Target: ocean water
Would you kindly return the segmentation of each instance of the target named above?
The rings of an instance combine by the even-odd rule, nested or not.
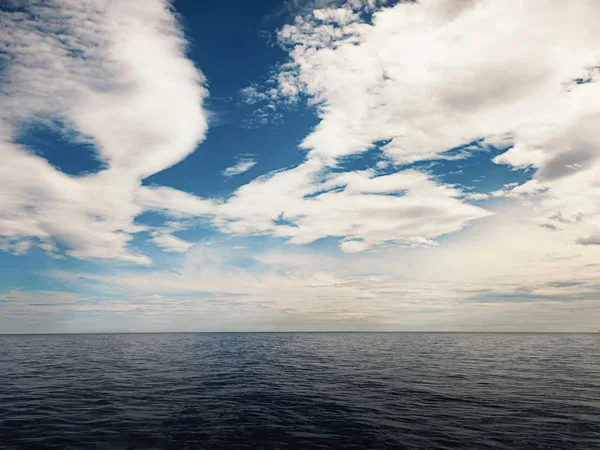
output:
[[[0,336],[0,449],[464,449],[600,449],[600,334],[318,333],[225,333],[221,334],[156,334]]]

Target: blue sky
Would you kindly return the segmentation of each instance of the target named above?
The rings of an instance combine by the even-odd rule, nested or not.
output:
[[[16,2],[3,6],[0,59],[0,157],[0,332],[295,330],[373,330],[594,331],[599,324],[600,170],[598,120],[600,116],[600,35],[593,19],[600,11],[597,1],[583,0],[572,5],[545,0],[536,3],[440,0],[410,2],[307,0],[261,2],[103,1]]]

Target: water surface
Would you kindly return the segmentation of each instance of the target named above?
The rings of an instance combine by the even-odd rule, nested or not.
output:
[[[304,333],[225,333],[211,334],[28,335],[0,337],[0,448],[5,449],[309,449],[439,449],[462,448],[487,449],[600,449],[600,334]]]

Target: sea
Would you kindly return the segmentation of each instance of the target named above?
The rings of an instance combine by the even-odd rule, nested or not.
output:
[[[449,449],[600,449],[600,334],[430,333],[186,333],[176,334],[0,335],[0,449]]]

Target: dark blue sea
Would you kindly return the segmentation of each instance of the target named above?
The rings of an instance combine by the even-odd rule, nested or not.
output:
[[[41,335],[0,336],[0,449],[477,449],[600,449],[600,334],[317,333],[202,333],[188,334]]]

